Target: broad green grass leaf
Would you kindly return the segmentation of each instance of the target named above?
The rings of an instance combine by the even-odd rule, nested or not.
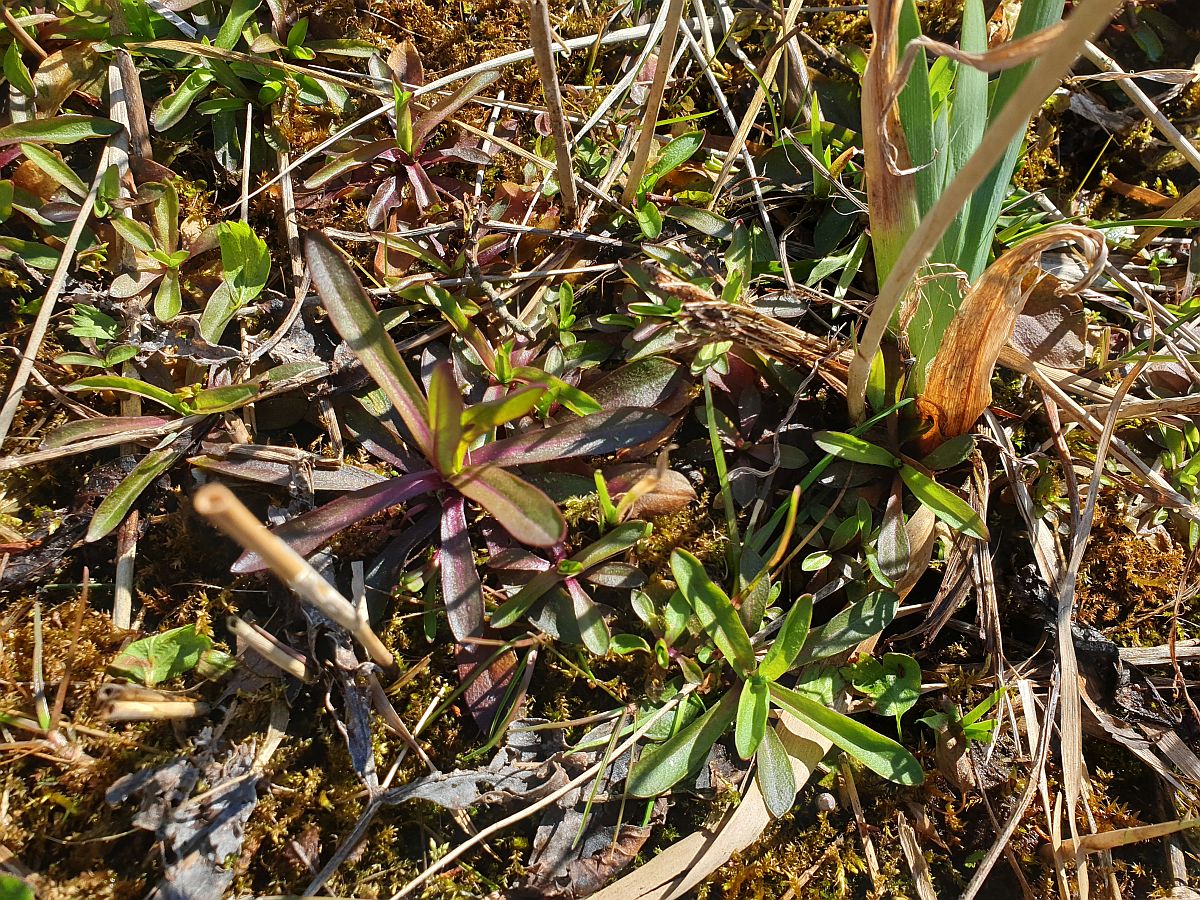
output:
[[[989,539],[988,530],[977,512],[957,495],[928,476],[909,465],[903,465],[900,470],[900,475],[911,492],[939,518],[955,529],[971,536],[985,541]]]
[[[482,506],[517,540],[530,546],[552,547],[566,537],[566,523],[556,504],[539,489],[498,465],[469,466],[450,481],[462,494]]]
[[[627,550],[650,533],[651,527],[648,523],[637,521],[629,521],[616,526],[587,547],[572,556],[571,560],[578,563],[585,570],[597,565]]]
[[[261,0],[233,0],[229,12],[213,42],[214,46],[227,50],[231,50],[236,46],[242,35],[242,31],[250,20],[261,3]]]
[[[755,656],[749,637],[736,609],[727,595],[710,579],[699,560],[689,552],[677,549],[671,554],[670,566],[680,592],[691,607],[705,631],[737,673],[745,678],[755,669]]]
[[[813,594],[805,594],[796,600],[788,612],[781,628],[760,664],[757,673],[769,681],[775,681],[792,668],[804,645],[809,632],[813,608]]]
[[[121,523],[139,497],[156,479],[179,461],[186,454],[187,440],[178,440],[166,448],[151,450],[98,506],[89,525],[85,540],[91,543],[106,536]]]
[[[88,187],[69,165],[67,165],[57,153],[46,149],[36,144],[20,143],[20,149],[23,155],[37,166],[40,170],[80,199],[85,198],[88,193]]]
[[[335,246],[321,233],[311,230],[304,234],[305,255],[315,287],[337,331],[383,391],[427,458],[433,459],[432,437],[427,421],[427,403],[420,389],[383,326],[366,292]]]
[[[739,699],[735,727],[735,746],[742,759],[750,759],[758,749],[767,730],[767,717],[769,709],[769,694],[767,681],[760,676],[753,676],[743,684]]]
[[[762,742],[758,748],[756,778],[767,808],[775,819],[780,818],[788,812],[794,803],[797,791],[796,781],[787,751],[774,728],[766,728]]]
[[[244,405],[258,394],[260,389],[257,384],[240,384],[202,390],[184,402],[189,412],[209,414],[227,411]]]
[[[665,210],[665,215],[670,218],[678,220],[694,230],[708,236],[722,240],[727,240],[731,238],[734,232],[734,224],[729,219],[705,209],[679,205],[672,205]]]
[[[899,605],[899,597],[890,591],[873,592],[836,615],[823,625],[812,630],[801,652],[798,662],[803,663],[821,659],[840,653],[881,632],[892,622]]]
[[[731,688],[722,698],[702,715],[662,744],[645,749],[630,772],[626,785],[626,792],[636,797],[654,797],[667,791],[703,764],[713,746],[725,732],[734,718],[737,709],[738,691]]]
[[[212,647],[212,639],[196,632],[194,623],[133,642],[120,653],[108,667],[111,674],[152,686],[186,673],[197,666],[203,653]]]
[[[71,144],[83,140],[112,136],[121,130],[121,126],[110,119],[71,114],[65,114],[49,118],[10,124],[0,128],[0,146],[23,142],[57,144]]]
[[[138,395],[162,405],[182,415],[189,412],[179,397],[162,389],[137,379],[111,375],[85,377],[65,387],[69,391],[79,391],[90,390],[94,391],[111,390]]]
[[[881,466],[896,468],[901,465],[901,461],[887,450],[848,433],[832,431],[822,431],[814,434],[814,441],[823,450],[835,457],[859,464]]]
[[[36,241],[28,241],[13,237],[0,236],[0,259],[11,260],[18,257],[24,264],[34,268],[46,271],[50,271],[56,268],[61,258],[61,251]]]
[[[828,740],[848,753],[865,766],[886,779],[905,786],[916,786],[925,779],[920,765],[910,752],[895,741],[836,711],[820,704],[808,697],[773,683],[770,688],[772,698],[777,705],[799,718]]]

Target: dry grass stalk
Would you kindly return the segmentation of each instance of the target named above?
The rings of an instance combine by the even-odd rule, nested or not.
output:
[[[921,439],[923,452],[928,452],[946,440],[968,432],[991,403],[991,376],[1002,349],[1011,337],[1014,324],[1041,273],[1037,266],[1043,251],[1070,239],[1080,244],[1091,266],[1082,280],[1068,289],[1075,293],[1084,290],[1101,271],[1107,258],[1105,239],[1101,232],[1077,226],[1055,226],[1006,252],[990,266],[968,292],[944,336],[930,369],[917,407],[933,426]]]
[[[209,704],[201,701],[189,700],[122,700],[111,701],[104,709],[102,714],[107,722],[128,722],[191,718],[206,714],[210,709]]]
[[[390,669],[395,665],[394,657],[350,602],[331,585],[302,557],[282,540],[267,530],[226,486],[214,483],[200,487],[194,498],[194,509],[245,548],[259,555],[282,582],[301,599],[344,628],[365,648],[372,659],[383,668]]]
[[[564,211],[569,217],[575,213],[577,206],[577,198],[574,181],[570,136],[565,119],[563,103],[555,60],[552,50],[552,34],[548,8],[546,0],[530,0],[531,36],[532,48],[538,69],[549,121],[554,139],[558,180]]]
[[[856,352],[850,364],[847,401],[852,420],[859,423],[866,417],[866,388],[871,366],[894,314],[920,269],[951,223],[979,185],[1001,158],[1010,142],[1024,131],[1031,116],[1039,110],[1044,99],[1058,86],[1081,51],[1084,43],[1094,37],[1110,20],[1118,3],[1113,0],[1091,0],[1077,5],[1051,47],[1036,62],[1023,83],[1021,89],[995,118],[985,133],[978,149],[963,166],[906,243],[882,286],[873,312],[861,335]]]
[[[245,645],[261,657],[293,677],[306,682],[314,680],[309,673],[304,658],[265,631],[235,615],[230,615],[227,619],[227,627],[238,642]]]
[[[678,35],[684,0],[670,0],[653,81],[646,102],[638,142],[621,201],[624,206],[631,206],[634,202],[653,149],[658,117]]]

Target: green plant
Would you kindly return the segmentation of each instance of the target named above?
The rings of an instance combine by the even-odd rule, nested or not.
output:
[[[683,600],[716,651],[709,675],[717,675],[727,666],[734,682],[702,713],[661,743],[644,750],[628,779],[627,790],[635,796],[650,797],[665,792],[699,767],[716,741],[733,725],[735,747],[744,759],[755,758],[760,786],[773,814],[780,816],[791,807],[797,789],[785,748],[768,722],[771,707],[793,715],[881,776],[905,785],[919,784],[923,777],[917,760],[899,744],[831,708],[829,702],[813,696],[812,687],[798,689],[781,684],[781,679],[799,665],[807,665],[843,649],[831,631],[819,633],[817,642],[804,653],[810,634],[812,596],[800,597],[783,616],[778,634],[760,660],[742,615],[727,594],[711,580],[699,560],[686,551],[676,550],[671,556],[671,568]],[[887,710],[894,715],[897,707],[888,705]],[[751,622],[755,632],[761,623]],[[808,681],[818,674],[810,670]]]

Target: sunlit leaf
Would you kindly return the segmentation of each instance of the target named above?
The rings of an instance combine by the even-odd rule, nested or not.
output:
[[[762,792],[765,804],[773,817],[780,818],[790,810],[795,800],[797,789],[795,777],[789,757],[781,739],[773,728],[767,728],[758,749],[756,760],[757,765],[756,776],[759,787]]]
[[[212,647],[212,639],[196,632],[194,624],[189,624],[130,643],[114,660],[108,668],[111,674],[152,686],[186,673],[197,666],[203,653]]]
[[[746,676],[755,669],[755,656],[749,637],[736,609],[727,595],[710,579],[699,560],[689,552],[676,549],[671,556],[670,565],[680,592],[690,605],[705,631],[727,660],[740,675]]]
[[[443,361],[435,366],[430,376],[428,400],[429,425],[432,433],[434,460],[439,470],[447,476],[460,469],[460,450],[463,440],[463,403],[461,394],[450,363]]]
[[[530,546],[549,547],[561,542],[566,536],[566,523],[556,504],[539,489],[504,469],[493,465],[474,465],[466,468],[451,480],[452,485],[469,498],[483,506],[515,539]]]
[[[832,456],[856,463],[867,465],[885,466],[891,468],[900,467],[901,461],[887,450],[848,433],[832,431],[821,431],[814,434],[814,442]]]
[[[491,443],[472,451],[473,463],[502,462],[507,465],[533,464],[577,457],[605,456],[623,448],[651,440],[667,428],[670,421],[666,416],[649,409],[616,408],[539,430],[532,428],[515,436]]]
[[[828,740],[848,753],[865,766],[888,780],[907,786],[919,785],[925,778],[920,765],[910,752],[895,741],[836,711],[820,704],[808,697],[773,683],[770,687],[772,700],[781,707],[803,721]]]
[[[182,459],[186,451],[188,441],[184,438],[176,440],[171,446],[150,451],[116,487],[106,495],[94,512],[85,539],[90,542],[103,538],[121,523],[139,497],[156,479]]]
[[[855,689],[875,701],[875,711],[881,715],[899,717],[913,707],[920,698],[921,670],[916,660],[906,654],[888,653],[880,661],[870,656],[865,656],[840,669],[842,675]]]
[[[42,449],[51,449],[64,446],[84,440],[146,428],[152,428],[166,424],[169,420],[160,417],[148,416],[139,417],[107,417],[81,420],[68,423],[55,429],[45,436],[40,445]]]
[[[20,147],[22,154],[56,182],[81,200],[88,195],[88,187],[67,163],[55,152],[48,150],[36,144],[22,143]]]
[[[100,375],[86,377],[66,386],[67,391],[82,391],[86,390],[97,391],[110,390],[137,395],[153,401],[181,414],[188,412],[183,402],[176,395],[137,379],[111,375]]]
[[[636,797],[652,797],[666,792],[690,773],[699,770],[712,747],[725,732],[737,713],[738,691],[732,688],[721,699],[702,715],[662,744],[646,748],[630,772],[626,785],[626,792]]]
[[[764,734],[767,730],[767,717],[769,709],[768,683],[760,676],[753,676],[742,685],[735,723],[735,746],[742,759],[748,759],[752,757],[762,742]]]
[[[812,629],[797,661],[802,663],[825,658],[844,651],[882,632],[893,620],[899,605],[899,597],[892,592],[882,591],[870,594],[836,615],[822,626]]]
[[[788,612],[778,633],[758,667],[757,673],[769,681],[775,681],[792,668],[802,649],[808,636],[813,611],[813,595],[805,594],[796,600]]]
[[[909,465],[903,465],[900,470],[900,475],[906,485],[922,504],[930,508],[933,513],[953,528],[971,536],[985,541],[989,539],[988,530],[977,512],[963,499],[928,476]]]

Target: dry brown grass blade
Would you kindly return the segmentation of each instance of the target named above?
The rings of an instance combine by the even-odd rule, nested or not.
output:
[[[896,103],[899,93],[897,35],[901,4],[900,0],[873,0],[868,5],[874,39],[862,80],[862,130],[868,203],[870,211],[872,242],[876,271],[881,279],[891,270],[909,235],[916,229],[918,218],[914,177],[903,134]]]
[[[858,423],[866,417],[866,388],[871,366],[894,314],[920,269],[952,221],[1003,154],[1010,141],[1025,130],[1029,119],[1064,78],[1087,40],[1091,39],[1107,24],[1118,4],[1115,0],[1091,0],[1077,4],[1052,47],[1038,59],[1024,81],[1021,90],[999,113],[985,132],[979,148],[963,166],[906,243],[881,289],[871,316],[862,333],[850,367],[847,400],[851,419]]]
[[[923,854],[916,833],[902,812],[897,812],[897,825],[902,849],[913,877],[920,900],[937,900],[937,894],[931,879],[928,863]]]
[[[530,0],[531,40],[555,145],[555,151],[558,179],[564,211],[569,216],[573,216],[577,207],[577,198],[573,176],[571,144],[565,117],[556,64],[552,46],[551,24],[546,0]]]
[[[1174,834],[1187,829],[1200,828],[1200,819],[1183,819],[1169,822],[1130,827],[1085,835],[1077,840],[1066,840],[1062,842],[1061,851],[1063,855],[1087,854],[1113,849]]]
[[[1079,292],[1100,273],[1108,256],[1104,237],[1100,232],[1076,225],[1055,226],[1007,251],[990,266],[968,292],[950,325],[929,370],[924,391],[917,401],[919,412],[933,424],[921,439],[922,451],[928,452],[946,440],[968,432],[991,403],[991,375],[1003,347],[1011,337],[1014,325],[1041,273],[1037,265],[1044,250],[1068,240],[1076,242],[1091,265],[1088,274],[1070,290]]]
[[[646,102],[635,154],[629,170],[621,201],[624,206],[631,206],[634,202],[654,145],[658,116],[670,71],[682,15],[684,0],[670,0],[653,81]]]

